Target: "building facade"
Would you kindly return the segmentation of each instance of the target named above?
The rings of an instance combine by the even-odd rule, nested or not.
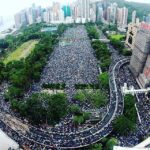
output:
[[[120,28],[126,28],[127,26],[128,13],[128,9],[125,7],[121,8],[118,8],[117,11],[117,26]]]
[[[130,66],[129,66],[131,71],[136,78],[138,83],[139,83],[140,87],[145,88],[150,87],[150,25],[143,23],[142,23],[139,30],[138,31],[136,37],[133,51],[132,56],[130,62]]]
[[[136,36],[140,26],[140,23],[138,22],[134,23],[132,23],[128,24],[128,31],[127,31],[125,44],[127,45],[130,50],[133,50],[134,49],[135,41]]]

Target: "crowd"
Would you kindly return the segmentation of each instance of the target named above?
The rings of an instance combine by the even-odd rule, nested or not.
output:
[[[28,130],[24,133],[19,130],[19,124],[17,129],[8,124],[3,114],[0,117],[0,128],[19,144],[20,146],[24,147],[28,147],[31,149],[44,149],[67,148],[74,148],[81,147],[89,145],[98,141],[112,132],[112,122],[116,116],[122,114],[123,110],[123,105],[122,96],[120,88],[120,82],[123,83],[124,78],[120,74],[120,67],[122,73],[122,65],[129,61],[127,59],[121,60],[118,56],[114,54],[115,60],[111,65],[109,70],[110,78],[110,102],[107,108],[107,111],[103,119],[96,124],[90,126],[82,127],[82,131],[74,127],[72,121],[72,115],[68,114],[66,117],[61,120],[59,124],[54,127],[44,128],[40,126],[36,127],[31,126],[26,122],[22,122],[28,126]],[[56,47],[53,53],[50,57],[48,62],[43,72],[41,79],[39,83],[33,85],[30,91],[31,93],[36,91],[37,92],[41,90],[41,85],[44,83],[66,83],[66,88],[65,90],[69,99],[70,104],[75,104],[80,106],[84,110],[93,109],[90,105],[86,103],[81,104],[80,102],[73,99],[72,97],[75,92],[75,88],[74,85],[78,83],[88,84],[89,83],[97,83],[98,69],[97,65],[97,61],[94,56],[93,51],[91,47],[90,40],[88,39],[86,31],[82,25],[77,27],[68,29],[64,34],[62,40],[66,42],[69,41],[69,44],[65,45],[66,44],[56,46]],[[5,114],[10,113],[13,118],[15,114],[10,111],[9,107],[9,103],[4,102],[3,99],[5,88],[1,87],[0,92],[0,112],[3,112]],[[120,141],[123,141],[124,137],[120,137]],[[147,106],[144,107],[148,110]],[[120,61],[120,63],[116,62]]]
[[[136,131],[135,131],[131,133],[127,136],[123,137],[118,136],[119,141],[120,139],[121,146],[127,146],[131,147],[136,145],[147,137],[150,132],[150,114],[149,109],[150,111],[150,106],[149,99],[147,99],[144,93],[138,93],[140,94],[136,94],[137,98],[137,99],[136,103],[139,116],[138,121],[137,119]],[[124,86],[124,83],[127,83],[128,87],[130,86],[134,86],[135,89],[139,89],[139,87],[136,81],[133,76],[128,67],[128,65],[124,66],[120,69],[119,77],[118,75],[119,81],[121,86]]]

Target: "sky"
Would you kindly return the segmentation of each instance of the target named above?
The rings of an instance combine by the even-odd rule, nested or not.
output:
[[[30,7],[34,2],[36,5],[40,5],[44,7],[49,6],[51,5],[53,1],[58,1],[62,3],[66,3],[74,1],[75,0],[0,0],[0,16],[3,16],[4,18],[8,16],[12,16],[16,13],[25,8],[26,8]],[[127,1],[132,1],[141,2],[150,3],[150,0],[129,0]]]

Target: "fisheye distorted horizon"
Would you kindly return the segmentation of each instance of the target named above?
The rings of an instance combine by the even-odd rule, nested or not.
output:
[[[29,7],[34,3],[37,5],[42,5],[40,6],[47,7],[49,6],[53,3],[51,2],[55,2],[56,1],[61,3],[64,4],[73,2],[75,0],[43,0],[45,1],[41,0],[13,0],[9,1],[11,0],[6,0],[4,1],[0,0],[0,16],[5,17],[12,16],[16,13],[22,9]],[[150,1],[148,0],[129,0],[127,1],[132,1],[146,3],[150,3]]]

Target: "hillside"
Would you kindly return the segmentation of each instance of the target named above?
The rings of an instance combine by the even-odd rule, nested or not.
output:
[[[134,2],[130,2],[123,0],[107,0],[111,3],[112,2],[116,2],[119,6],[120,7],[126,6],[128,8],[129,12],[128,21],[131,21],[132,11],[135,10],[137,11],[137,17],[139,17],[141,21],[142,19],[143,21],[143,16],[147,16],[145,15],[150,14],[150,4],[142,3]]]

